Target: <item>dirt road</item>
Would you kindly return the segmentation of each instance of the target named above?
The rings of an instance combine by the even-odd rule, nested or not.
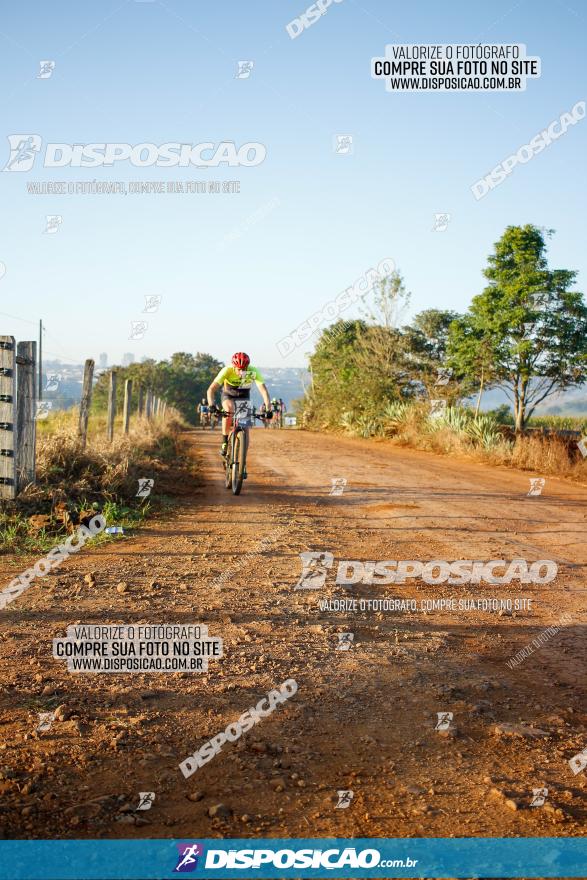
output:
[[[168,518],[152,521],[135,537],[80,552],[53,574],[39,580],[1,614],[0,821],[5,837],[232,837],[581,835],[587,811],[587,769],[574,775],[567,761],[587,746],[585,621],[587,608],[587,489],[548,479],[540,497],[528,497],[530,475],[370,442],[305,433],[256,429],[253,437],[248,478],[242,496],[234,498],[222,485],[217,435],[193,432],[189,440],[203,457],[203,480]],[[208,674],[70,674],[52,655],[51,641],[73,623],[134,624],[142,622],[205,623],[224,643],[224,658],[210,661]],[[424,584],[419,577],[404,584],[334,585],[338,561],[498,559],[556,560],[560,572],[551,584]],[[286,679],[297,681],[297,693],[186,780],[177,765]],[[458,599],[531,599],[531,607],[511,613],[471,610],[424,612],[423,601],[451,597]],[[330,552],[335,560],[321,589],[294,589],[301,573],[300,552]],[[384,599],[415,599],[417,611],[320,610],[320,601]],[[512,669],[506,662],[552,625],[561,626]],[[39,712],[65,706],[47,733],[34,734]],[[3,558],[2,584],[24,568],[23,560]],[[156,792],[152,809],[136,813],[138,792]],[[341,496],[330,496],[332,477],[348,480]],[[537,788],[549,789],[543,806],[529,807]],[[453,713],[448,730],[435,730],[440,712]],[[353,632],[352,647],[340,651],[338,633]],[[348,808],[336,808],[341,790],[354,792]],[[94,571],[95,586],[83,582]]]

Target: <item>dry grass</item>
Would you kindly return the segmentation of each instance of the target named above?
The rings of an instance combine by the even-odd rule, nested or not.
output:
[[[516,441],[511,454],[511,466],[526,470],[533,470],[538,473],[564,476],[587,483],[587,459],[580,458],[575,453],[571,459],[568,445],[556,437],[547,438],[529,437],[522,437]]]
[[[183,425],[178,419],[169,416],[165,421],[134,418],[129,435],[124,435],[117,424],[113,442],[106,440],[106,418],[92,416],[87,448],[82,449],[77,434],[77,413],[70,411],[53,414],[40,424],[37,442],[37,481],[23,489],[15,501],[5,503],[0,511],[0,552],[17,552],[48,547],[53,537],[71,528],[89,513],[100,511],[107,516],[109,524],[132,525],[140,521],[153,506],[160,507],[168,504],[172,496],[185,494],[196,477],[195,462],[184,453],[180,432]],[[153,491],[146,499],[137,495],[140,477],[154,479]]]
[[[24,495],[32,495],[36,492],[50,489],[61,492],[69,498],[82,496],[90,500],[96,495],[108,500],[120,500],[132,498],[136,492],[138,477],[151,476],[151,471],[159,469],[159,465],[169,462],[176,450],[178,423],[136,420],[129,434],[115,433],[114,441],[110,442],[105,437],[105,420],[103,432],[94,424],[86,448],[82,449],[71,422],[61,415],[39,439],[37,450],[37,485],[26,491]]]
[[[537,474],[563,477],[587,484],[587,459],[582,459],[577,451],[569,451],[569,445],[556,438],[519,437],[515,442],[503,440],[487,448],[474,443],[470,439],[445,428],[431,433],[409,429],[399,431],[392,441],[400,445],[448,455],[463,455],[474,460],[531,471]]]
[[[560,438],[554,435],[541,435],[531,434],[512,439],[503,436],[501,429],[490,417],[482,416],[477,420],[463,410],[455,410],[447,417],[431,420],[426,406],[416,404],[392,404],[376,418],[356,417],[347,413],[341,422],[346,430],[359,436],[389,438],[394,444],[446,455],[458,455],[496,465],[508,466],[544,475],[554,475],[587,484],[587,459],[582,458],[575,440]]]

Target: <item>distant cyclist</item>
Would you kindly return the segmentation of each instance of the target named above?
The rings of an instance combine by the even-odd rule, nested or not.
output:
[[[230,413],[229,417],[223,417],[222,424],[222,436],[221,455],[226,456],[228,444],[228,434],[232,427],[232,413],[234,413],[235,400],[250,400],[250,390],[254,380],[263,398],[266,410],[266,418],[271,420],[272,416],[269,393],[262,376],[259,370],[250,364],[250,357],[245,352],[237,352],[232,356],[231,364],[224,367],[215,378],[208,389],[207,395],[208,403],[212,411],[216,411],[215,400],[215,395],[218,389],[222,387],[222,409]]]
[[[201,403],[197,407],[197,412],[199,416],[201,428],[207,427],[210,423],[210,408],[205,398],[203,398]]]

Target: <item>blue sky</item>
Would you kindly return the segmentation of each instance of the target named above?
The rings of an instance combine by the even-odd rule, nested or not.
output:
[[[432,307],[463,310],[484,284],[481,273],[492,246],[508,224],[532,223],[557,230],[549,246],[550,265],[579,270],[578,289],[585,289],[585,181],[580,160],[586,153],[587,120],[579,123],[478,202],[469,190],[473,183],[587,95],[584,52],[585,8],[565,2],[444,2],[392,3],[381,0],[342,0],[293,41],[284,26],[306,9],[305,0],[208,4],[179,0],[82,3],[12,4],[0,23],[0,163],[6,163],[10,133],[37,133],[48,143],[261,142],[267,149],[266,161],[253,168],[135,168],[125,161],[110,169],[52,168],[0,174],[0,260],[7,268],[0,282],[0,311],[34,322],[41,316],[47,325],[46,351],[76,361],[107,351],[113,363],[126,351],[163,358],[176,350],[206,351],[224,360],[236,349],[249,351],[255,363],[270,366],[304,366],[306,345],[283,360],[275,343],[385,256],[395,260],[412,295],[410,314]],[[387,93],[382,81],[370,79],[370,60],[391,43],[526,43],[528,53],[542,58],[542,74],[519,93]],[[90,195],[28,195],[27,181],[170,181],[241,180],[240,194]],[[34,326],[0,314],[0,332],[31,339]],[[332,143],[335,134],[353,135],[354,155],[336,156]],[[43,234],[46,214],[62,214],[63,222],[56,235]],[[158,313],[142,316],[145,294],[163,296]],[[445,232],[432,232],[434,212],[449,212],[452,220]],[[131,321],[144,319],[150,324],[142,340],[129,340]],[[234,78],[237,60],[255,61],[249,79]],[[57,62],[50,79],[36,79],[40,59]]]

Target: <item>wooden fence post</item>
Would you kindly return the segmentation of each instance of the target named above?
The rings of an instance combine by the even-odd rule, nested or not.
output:
[[[160,402],[158,397],[156,397],[154,403],[154,416],[157,418],[159,414],[159,404]]]
[[[87,359],[85,362],[79,415],[78,434],[82,449],[86,447],[89,412],[92,396],[92,386],[94,366],[94,359]]]
[[[143,414],[144,400],[144,392],[143,385],[139,383],[138,390],[137,410],[137,414],[140,418]]]
[[[16,494],[16,478],[14,453],[15,447],[15,436],[14,432],[15,424],[14,396],[15,384],[15,339],[11,336],[0,336],[0,499],[14,499]]]
[[[132,392],[132,379],[125,379],[123,415],[123,431],[125,434],[129,434],[130,415]]]
[[[116,411],[116,371],[111,369],[109,380],[108,408],[107,413],[107,437],[109,441],[113,441],[114,431],[114,422]]]
[[[152,392],[148,387],[146,391],[145,404],[145,415],[147,419],[151,419],[152,397]]]
[[[35,482],[36,464],[36,353],[37,345],[35,341],[26,341],[17,343],[16,372],[17,379],[16,440],[16,491],[17,495],[27,485]]]

